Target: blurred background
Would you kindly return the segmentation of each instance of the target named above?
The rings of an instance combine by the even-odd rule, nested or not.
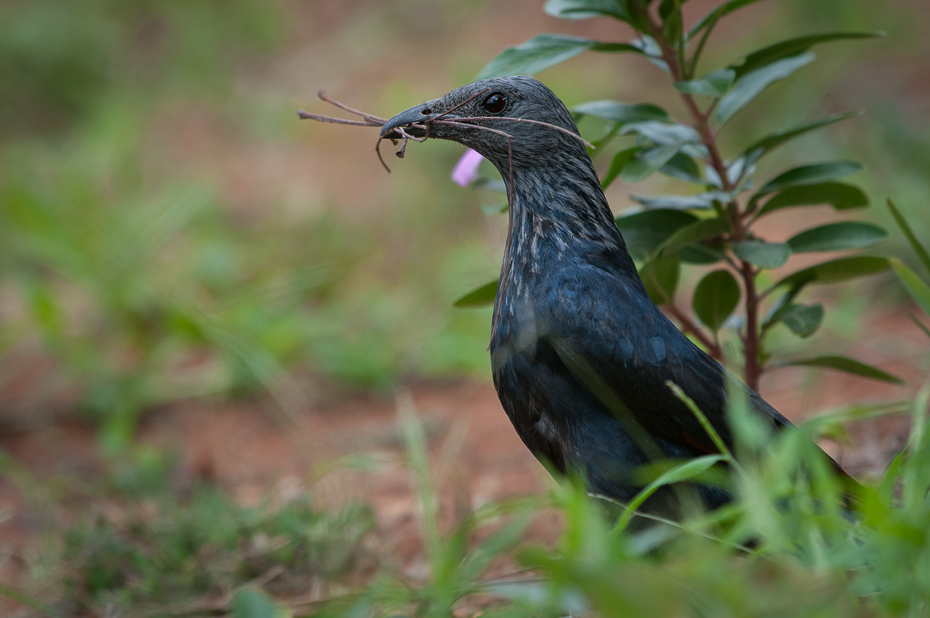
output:
[[[454,186],[448,175],[464,148],[450,143],[411,144],[403,161],[384,153],[392,174],[385,173],[374,152],[377,130],[297,121],[296,109],[342,115],[315,97],[318,90],[366,112],[386,117],[468,82],[501,50],[547,30],[621,42],[631,36],[610,20],[562,21],[544,15],[540,0],[310,0],[139,0],[6,0],[0,11],[0,580],[78,616],[88,608],[220,602],[209,596],[287,565],[274,584],[303,591],[355,581],[379,563],[359,540],[371,531],[413,578],[422,566],[407,476],[400,467],[394,396],[410,392],[449,480],[451,507],[542,490],[546,475],[513,434],[489,382],[490,309],[452,309],[452,301],[498,274],[506,225],[500,193]],[[819,61],[774,87],[728,125],[723,144],[732,151],[769,131],[831,112],[862,108],[866,114],[784,148],[769,165],[850,157],[867,167],[855,180],[873,199],[863,218],[890,221],[883,200],[891,195],[925,239],[930,220],[930,7],[925,0],[768,0],[726,19],[705,56],[705,67],[722,65],[773,41],[823,30],[885,30],[886,38],[816,47]],[[930,355],[906,312],[905,297],[891,278],[873,277],[861,285],[819,292],[831,307],[824,328],[810,341],[783,336],[783,348],[844,352],[909,378],[925,376]],[[658,103],[680,113],[662,72],[638,58],[588,53],[538,75],[569,105],[599,98]],[[910,391],[853,378],[792,369],[765,376],[762,394],[793,420],[847,401],[898,399]],[[847,465],[865,470],[901,444],[867,425],[844,454]],[[636,187],[615,183],[607,194],[616,213],[632,206],[627,193],[660,193],[664,180],[656,178]],[[790,208],[768,225],[777,240],[800,224]],[[901,236],[893,233],[880,252],[908,256]],[[559,522],[541,520],[530,534],[551,539]],[[715,3],[691,0],[685,14],[694,21]],[[36,611],[9,600],[3,615]],[[283,550],[276,538],[298,538]]]

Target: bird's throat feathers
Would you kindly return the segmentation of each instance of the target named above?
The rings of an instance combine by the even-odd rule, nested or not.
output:
[[[509,226],[492,326],[492,340],[496,339],[501,311],[514,311],[514,305],[528,302],[529,298],[522,298],[532,287],[531,279],[545,276],[571,260],[591,261],[592,254],[607,256],[612,267],[633,278],[637,277],[635,267],[616,224],[589,157],[584,152],[584,157],[553,157],[537,168],[516,167],[512,170],[498,166],[507,186],[509,199]]]
[[[539,251],[541,243],[556,257],[568,253],[581,242],[585,244],[592,242],[613,246],[625,247],[592,165],[587,157],[582,162],[575,158],[562,161],[557,155],[545,167],[513,169],[512,188],[508,170],[501,170],[507,186],[510,205],[507,254],[510,259],[521,258],[531,264],[539,264],[542,256]]]

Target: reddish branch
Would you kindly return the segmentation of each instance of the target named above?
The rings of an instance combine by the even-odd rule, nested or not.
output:
[[[737,273],[742,280],[745,294],[746,330],[741,336],[745,359],[745,382],[753,390],[759,390],[759,379],[764,368],[760,354],[759,299],[755,284],[756,269],[752,264],[743,260],[738,260]],[[708,163],[719,176],[723,191],[730,192],[736,187],[728,176],[726,165],[721,155],[716,136],[710,126],[709,119],[716,104],[712,104],[702,112],[691,94],[680,93],[681,99],[692,120],[693,125],[708,153]],[[684,75],[677,53],[666,37],[661,27],[647,10],[641,10],[641,16],[649,26],[651,35],[660,47],[663,59],[667,64],[673,79],[677,82],[692,77]],[[730,237],[735,243],[748,238],[748,230],[737,201],[733,200],[726,205],[730,218]],[[680,321],[685,332],[690,332],[703,343],[711,355],[718,359],[722,356],[719,346],[708,346],[705,342],[708,336],[698,337],[694,323],[687,319],[677,307],[671,304],[670,313]]]

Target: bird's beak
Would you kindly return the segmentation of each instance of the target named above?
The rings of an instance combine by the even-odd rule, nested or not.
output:
[[[400,127],[406,127],[414,123],[426,121],[438,114],[432,113],[431,102],[427,102],[413,107],[396,115],[385,123],[382,128],[380,133],[381,139],[396,139],[402,137],[399,133],[394,132],[393,130]],[[421,137],[426,133],[420,129],[407,130],[408,133],[417,137]]]

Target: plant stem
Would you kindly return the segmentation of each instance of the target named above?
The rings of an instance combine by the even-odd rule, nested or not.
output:
[[[758,390],[763,364],[760,354],[759,309],[759,297],[755,287],[756,268],[750,263],[739,259],[737,272],[742,280],[745,294],[746,330],[742,338],[745,360],[744,377],[747,385],[754,390]],[[682,101],[692,119],[693,125],[709,155],[709,163],[719,177],[722,189],[728,193],[736,187],[728,177],[726,165],[720,151],[716,136],[710,126],[709,120],[714,107],[710,106],[705,112],[701,111],[691,94],[679,93]],[[650,34],[661,48],[663,60],[668,64],[670,74],[676,82],[682,80],[683,70],[676,52],[665,36],[662,28],[645,9],[640,9],[640,15],[650,28]],[[730,215],[730,239],[736,243],[748,238],[748,228],[738,202],[734,199],[726,205]],[[710,341],[703,332],[695,332],[696,325],[682,315],[675,307],[671,305],[671,312],[682,324],[686,332],[690,332],[710,349],[705,340]],[[714,356],[719,358],[720,346],[712,345],[718,351]]]

